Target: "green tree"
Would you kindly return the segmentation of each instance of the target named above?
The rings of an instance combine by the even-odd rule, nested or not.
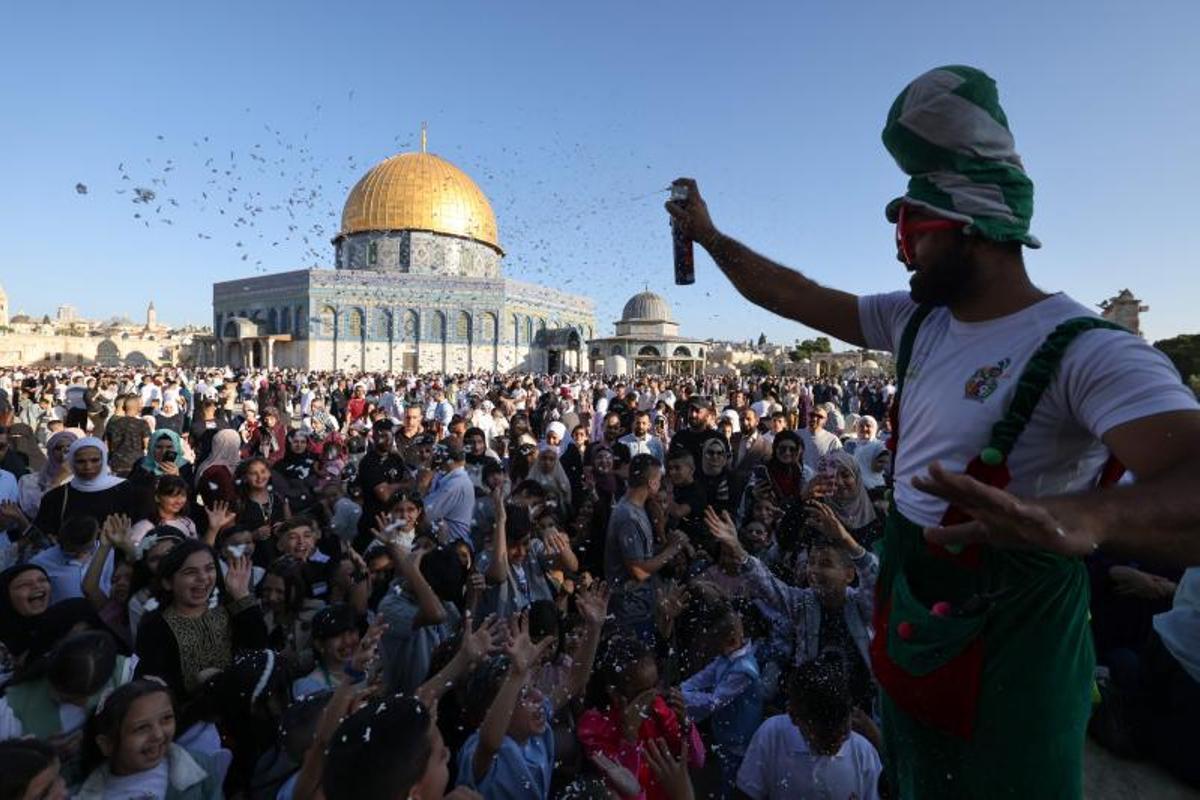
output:
[[[773,363],[766,359],[757,359],[750,362],[748,366],[748,370],[750,374],[758,376],[765,376],[772,375],[774,371]]]
[[[1154,346],[1166,354],[1186,382],[1194,376],[1200,376],[1200,334],[1187,334],[1155,342]]]
[[[793,362],[797,362],[804,358],[810,358],[813,354],[820,353],[832,353],[832,348],[831,343],[828,337],[821,336],[814,339],[806,339],[799,342],[794,350],[788,355]]]

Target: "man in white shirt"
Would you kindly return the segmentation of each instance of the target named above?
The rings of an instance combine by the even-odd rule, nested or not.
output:
[[[1080,558],[1103,547],[1127,557],[1183,566],[1200,563],[1200,408],[1164,355],[1128,332],[1112,330],[1080,303],[1039,290],[1026,272],[1021,246],[1041,246],[1029,230],[1034,198],[991,78],[970,66],[932,69],[909,84],[890,107],[883,142],[910,179],[907,193],[888,205],[886,214],[896,225],[897,258],[911,271],[910,292],[859,297],[821,285],[758,254],[716,229],[693,181],[686,200],[667,203],[679,231],[702,244],[742,294],[761,306],[857,346],[897,352],[895,494],[882,549],[879,611],[871,661],[883,690],[885,751],[900,795],[927,798],[1022,796],[1026,798],[1081,797],[1082,755],[1094,661],[1088,626],[1087,575]],[[1110,453],[1138,477],[1136,484],[1099,491],[1095,479]],[[929,608],[936,601],[947,614],[943,618]]]
[[[444,392],[440,389],[435,389],[431,400],[427,406],[425,416],[426,420],[433,420],[441,422],[443,426],[448,426],[455,414],[453,405],[447,400]]]
[[[628,456],[622,458],[623,463],[630,461],[637,455],[647,454],[653,456],[661,463],[665,462],[665,454],[662,441],[651,433],[651,418],[649,412],[640,410],[634,416],[632,432],[621,437],[618,441],[618,445],[624,447],[628,452]]]
[[[809,413],[806,428],[799,432],[804,442],[804,465],[815,473],[821,458],[833,451],[842,449],[839,437],[828,431],[825,427],[828,416],[824,408],[815,405]]]

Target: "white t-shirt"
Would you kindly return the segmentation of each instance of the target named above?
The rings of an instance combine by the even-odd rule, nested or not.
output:
[[[1200,682],[1200,567],[1191,567],[1186,570],[1178,583],[1171,610],[1153,617],[1153,626],[1166,647],[1194,681]]]
[[[24,737],[24,726],[9,706],[6,698],[0,696],[0,741]],[[81,729],[86,722],[88,714],[86,709],[67,703],[58,704],[60,727],[61,733],[68,734]]]
[[[878,800],[877,785],[882,768],[880,759],[870,742],[853,731],[835,756],[818,756],[811,753],[804,737],[788,715],[782,714],[766,719],[754,734],[737,775],[737,788],[754,800],[791,800],[798,797],[807,800]]]
[[[1096,315],[1064,294],[1057,294],[1013,314],[987,322],[967,323],[955,319],[946,307],[937,308],[925,319],[915,340],[901,398],[899,450],[895,472],[895,499],[900,512],[917,524],[933,525],[939,522],[948,504],[913,488],[910,481],[936,460],[951,471],[961,471],[989,443],[991,428],[1006,413],[1025,365],[1050,332],[1066,319]],[[1072,343],[1007,462],[1013,478],[1008,490],[1020,496],[1048,496],[1083,490],[1094,483],[1109,453],[1099,439],[1110,430],[1126,422],[1166,412],[1198,409],[1196,400],[1165,355],[1139,337],[1125,332],[1102,329],[1083,333]],[[905,325],[916,307],[906,292],[859,297],[859,313],[868,348],[892,351],[898,349]]]
[[[155,800],[166,796],[168,789],[169,767],[168,758],[163,758],[159,765],[148,770],[123,776],[110,775],[105,783],[104,792],[104,800]]]

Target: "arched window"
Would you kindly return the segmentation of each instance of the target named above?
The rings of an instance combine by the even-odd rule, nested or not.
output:
[[[410,309],[404,313],[403,336],[406,341],[413,342],[419,340],[419,316],[417,312]]]
[[[498,342],[498,322],[496,316],[488,311],[481,315],[480,324],[480,337],[483,342],[490,343]]]
[[[372,240],[368,245],[368,253],[367,260],[369,265],[373,266],[377,264],[378,258],[378,243]]]
[[[532,343],[534,336],[534,332],[533,321],[531,317],[526,317],[525,321],[526,335],[525,340],[527,344]]]
[[[231,320],[226,323],[226,326],[224,332],[224,338],[231,339],[235,339],[239,338],[238,333],[238,325],[235,320]]]
[[[280,315],[279,326],[278,333],[286,334],[292,332],[292,312],[290,307],[284,307]]]
[[[624,354],[623,348],[619,345],[613,345],[609,354],[615,356],[623,356]]]
[[[271,308],[268,314],[268,333],[275,334],[279,332],[278,326],[279,326],[278,312],[275,308]]]
[[[380,340],[390,340],[392,333],[392,320],[391,315],[386,309],[378,309],[375,313],[374,319],[375,323],[373,334],[373,338]]]
[[[456,321],[455,336],[458,341],[471,341],[471,317],[467,312],[463,311],[458,314]]]
[[[431,322],[431,337],[436,342],[444,342],[446,335],[446,318],[444,313],[440,311],[434,311]]]
[[[639,356],[650,357],[656,357],[660,356],[658,349],[652,346],[647,345],[639,349],[638,354]]]
[[[345,330],[347,337],[354,339],[361,339],[364,334],[365,322],[362,310],[357,308],[352,308],[345,313]]]
[[[676,357],[690,358],[691,356],[690,350],[684,346],[677,346],[672,354]]]
[[[305,309],[302,305],[295,308],[293,323],[294,327],[293,333],[298,337],[303,336],[305,332],[304,320],[305,314]]]

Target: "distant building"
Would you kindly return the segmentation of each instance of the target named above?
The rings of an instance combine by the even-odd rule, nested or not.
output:
[[[644,291],[633,296],[624,307],[621,320],[615,323],[615,336],[588,341],[590,371],[619,375],[633,375],[643,372],[667,375],[695,375],[704,372],[706,342],[679,335],[679,325],[673,319],[670,307],[665,299],[655,293]]]
[[[173,330],[158,323],[152,302],[148,308],[145,326],[121,316],[100,322],[81,318],[73,306],[64,304],[57,307],[54,319],[45,314],[40,318],[24,314],[8,315],[8,297],[0,286],[0,366],[146,366],[187,362],[193,337],[207,330],[191,327]]]
[[[1134,297],[1133,293],[1127,289],[1122,289],[1117,295],[1102,302],[1099,306],[1103,318],[1122,326],[1139,335],[1143,335],[1140,329],[1140,313],[1148,311],[1149,307]]]

